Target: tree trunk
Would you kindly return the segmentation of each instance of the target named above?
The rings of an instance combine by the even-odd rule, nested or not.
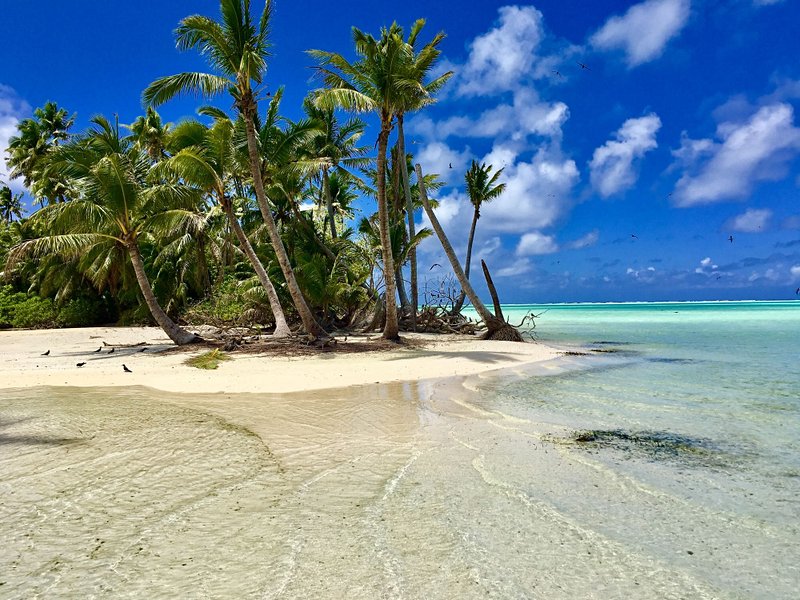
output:
[[[474,214],[469,235],[465,264],[465,276],[468,281],[470,276],[471,259],[474,237],[477,222],[480,216],[479,210],[476,206],[474,210]],[[465,293],[462,288],[462,291],[457,302],[452,311],[454,315],[460,312],[465,299]]]
[[[377,175],[379,223],[386,289],[385,294],[386,316],[386,322],[383,332],[383,338],[389,340],[399,340],[399,330],[395,279],[394,275],[395,271],[390,238],[388,205],[386,190],[386,154],[390,130],[389,115],[383,114],[381,120],[381,130],[378,140]]]
[[[487,286],[493,301],[495,316],[499,319],[504,321],[501,304],[496,289],[494,285],[488,268],[484,260],[481,260],[482,269],[487,283]]]
[[[262,179],[260,159],[257,148],[255,127],[253,118],[257,110],[257,103],[251,97],[249,105],[244,98],[240,100],[240,108],[245,122],[250,165],[257,201],[269,234],[271,242],[288,287],[293,302],[307,333],[314,338],[327,336],[326,332],[317,322],[307,304],[298,285],[290,262],[267,201]]]
[[[410,302],[405,288],[405,284],[402,273],[401,267],[397,266],[395,270],[395,278],[397,290],[401,306],[404,312],[407,311],[410,315]]]
[[[485,306],[475,292],[461,267],[453,249],[434,212],[428,200],[423,178],[421,167],[415,164],[421,200],[431,223],[450,262],[454,272],[462,288],[480,317],[486,325],[490,334],[507,326],[507,324],[494,316]]]
[[[330,187],[328,168],[324,166],[323,171],[323,187],[332,238],[337,240],[337,234],[334,210]]]
[[[159,305],[145,272],[143,263],[137,242],[134,240],[127,243],[127,248],[138,283],[151,314],[157,323],[173,342],[179,345],[184,345],[201,340],[198,336],[185,330],[172,321]]]
[[[226,200],[223,205],[231,226],[237,238],[242,249],[249,260],[259,280],[267,295],[269,303],[276,325],[272,338],[282,338],[289,337],[291,333],[276,291],[263,265],[254,250],[233,211],[232,205]]]
[[[402,112],[397,115],[398,133],[398,146],[400,157],[400,168],[407,213],[409,240],[413,240],[414,236],[416,235],[415,228],[413,204],[411,196],[409,176],[407,163],[404,134],[404,116]],[[416,248],[414,247],[409,249],[410,269],[411,303],[412,308],[411,317],[411,323],[412,331],[416,331],[416,317],[419,304],[418,291],[418,280]]]

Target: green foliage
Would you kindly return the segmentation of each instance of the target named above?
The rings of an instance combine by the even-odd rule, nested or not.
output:
[[[27,295],[23,293],[13,293],[7,285],[0,290],[0,326],[4,327],[27,328],[47,328],[56,326],[58,312],[52,300]]]
[[[111,312],[107,304],[103,299],[95,298],[79,297],[68,301],[58,312],[58,322],[61,326],[68,327],[82,327],[99,325],[107,323],[111,320]]]
[[[213,324],[219,326],[248,326],[256,324],[271,324],[273,319],[265,297],[256,292],[261,289],[257,280],[239,280],[229,275],[220,285],[216,286],[210,295],[188,308],[183,316],[187,322]]]

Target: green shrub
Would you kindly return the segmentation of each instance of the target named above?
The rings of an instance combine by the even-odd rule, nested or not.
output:
[[[13,326],[13,321],[16,307],[27,299],[26,293],[15,292],[11,286],[7,285],[0,287],[0,328],[8,328]]]
[[[58,320],[61,325],[65,327],[84,327],[104,324],[109,322],[111,318],[106,303],[100,298],[87,298],[84,297],[72,299],[59,309]]]
[[[43,299],[34,296],[26,299],[15,306],[11,325],[16,328],[49,328],[57,325],[57,318],[58,312],[52,300],[48,299]]]

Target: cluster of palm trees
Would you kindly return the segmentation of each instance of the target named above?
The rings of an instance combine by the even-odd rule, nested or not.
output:
[[[398,340],[401,323],[415,329],[419,302],[416,245],[432,232],[415,230],[414,213],[426,191],[442,186],[434,174],[410,178],[411,158],[405,146],[404,117],[431,104],[452,73],[431,77],[444,36],[441,32],[425,45],[418,42],[425,20],[415,22],[407,35],[397,23],[382,29],[378,38],[354,28],[355,61],[333,52],[310,50],[322,85],[304,100],[304,118],[293,122],[279,115],[283,89],[267,93],[265,78],[273,4],[267,0],[258,16],[251,11],[250,0],[221,0],[220,20],[197,15],[183,18],[175,32],[179,50],[197,50],[208,62],[211,73],[188,72],[158,78],[142,92],[146,113],[122,131],[118,122],[95,116],[89,130],[78,136],[69,132],[75,118],[51,101],[19,125],[19,135],[11,139],[8,154],[12,177],[20,177],[42,207],[18,230],[16,242],[7,254],[5,276],[29,277],[36,260],[39,284],[47,278],[62,299],[88,283],[96,292],[109,292],[116,298],[135,283],[152,317],[177,345],[197,339],[168,316],[192,299],[206,296],[227,273],[247,271],[261,289],[273,315],[276,337],[289,336],[294,318],[311,338],[325,337],[330,326],[353,322],[374,308],[382,318],[384,339]],[[164,123],[155,108],[185,93],[209,100],[225,94],[233,99],[234,114],[206,104],[196,111],[205,120],[190,119],[175,125]],[[504,188],[490,166],[473,164],[466,179],[475,210],[466,264],[467,280],[474,233],[481,203],[496,198]],[[358,224],[359,238],[346,224],[352,216],[351,203],[360,195],[376,197],[378,211]],[[359,143],[367,126],[356,113],[373,113],[378,117],[377,156],[373,160]],[[7,224],[20,215],[19,197],[2,187],[2,217]],[[410,294],[402,274],[407,263],[410,271]]]

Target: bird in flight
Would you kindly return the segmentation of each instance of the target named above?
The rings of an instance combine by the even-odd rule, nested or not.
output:
[[[579,65],[582,70],[591,70],[587,65],[581,62],[577,62],[578,66]]]
[[[449,168],[451,169],[453,168],[452,163],[449,163]]]
[[[728,237],[728,239],[730,243],[733,243],[734,239],[732,235]]]
[[[556,77],[563,78],[563,75],[557,70],[553,70],[552,72]]]
[[[631,238],[634,239],[639,239],[637,235],[635,234],[631,234]]]
[[[48,356],[50,354],[50,350],[48,349],[46,352],[42,353],[42,356]]]
[[[121,366],[123,367],[123,371],[127,373],[132,373],[132,371],[124,364]]]
[[[800,295],[800,287],[798,287],[796,291],[796,295]]]
[[[87,363],[85,362],[80,362],[75,365],[80,368],[81,367],[82,367]]]
[[[440,267],[442,266],[438,263],[433,263],[429,269],[430,270],[431,270],[435,267]]]

